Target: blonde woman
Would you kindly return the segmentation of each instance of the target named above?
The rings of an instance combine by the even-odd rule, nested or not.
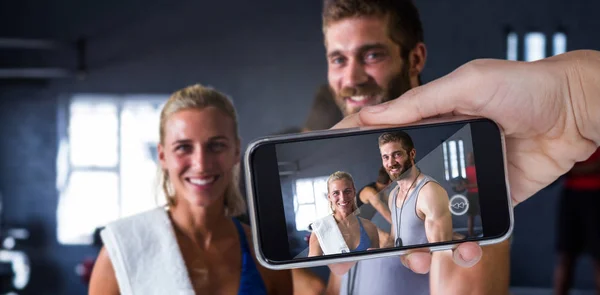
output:
[[[311,226],[313,230],[310,237],[309,244],[309,257],[347,252],[365,251],[371,248],[379,248],[379,235],[376,227],[371,221],[357,216],[358,212],[356,191],[353,179],[348,172],[338,171],[330,175],[327,182],[328,196],[327,196],[332,214],[324,217],[314,222]]]
[[[175,92],[169,99],[161,112],[160,121],[160,141],[158,147],[159,160],[162,171],[162,188],[168,199],[168,208],[159,208],[111,223],[101,232],[105,247],[101,251],[93,271],[89,294],[291,294],[293,290],[290,271],[274,271],[263,268],[257,263],[252,245],[249,227],[233,218],[245,212],[245,204],[237,186],[237,177],[239,172],[240,150],[236,111],[227,97],[215,90],[201,85],[194,85]]]

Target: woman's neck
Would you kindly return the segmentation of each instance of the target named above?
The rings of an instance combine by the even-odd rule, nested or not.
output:
[[[349,214],[345,214],[338,211],[334,214],[334,218],[338,223],[347,219],[349,215],[350,216],[354,214],[351,213]]]
[[[229,218],[225,217],[223,204],[207,207],[193,206],[181,198],[179,202],[175,206],[170,207],[171,217],[176,228],[186,236],[194,241],[194,243],[203,248],[208,248],[212,242],[226,236],[229,231],[225,230],[229,226],[231,226]]]

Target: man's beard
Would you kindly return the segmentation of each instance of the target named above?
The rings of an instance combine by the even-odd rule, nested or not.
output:
[[[402,168],[402,170],[397,174],[393,174],[389,171],[392,169],[397,168],[397,165],[393,166],[388,169],[388,173],[392,181],[397,181],[401,180],[406,179],[410,176],[410,170],[413,166],[413,165],[410,159],[408,159],[403,163]]]
[[[411,86],[409,72],[407,63],[404,63],[400,72],[392,78],[385,89],[376,84],[373,80],[359,86],[343,88],[338,94],[332,88],[331,90],[335,95],[335,101],[342,113],[346,116],[356,113],[363,108],[348,110],[347,103],[345,98],[351,96],[377,96],[377,100],[371,105],[375,105],[389,101],[397,98],[412,88]]]

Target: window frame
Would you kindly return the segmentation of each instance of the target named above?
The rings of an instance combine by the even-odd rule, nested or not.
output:
[[[316,217],[320,217],[318,215],[319,210],[317,208],[317,201],[315,191],[316,193],[315,187],[315,183],[324,181],[326,183],[328,176],[317,176],[315,177],[306,177],[294,179],[292,189],[293,193],[294,211],[294,217],[295,227],[297,231],[309,231],[308,226],[310,223],[305,227],[299,228],[298,225],[298,212],[300,208],[300,205],[304,206],[308,206],[312,205]],[[310,202],[300,203],[299,200],[297,187],[300,181],[310,181],[312,189],[312,201]]]
[[[117,179],[117,197],[116,210],[118,218],[123,217],[123,198],[122,193],[123,189],[121,164],[123,159],[122,138],[122,117],[126,104],[133,102],[140,102],[147,103],[159,110],[168,99],[169,95],[151,94],[87,93],[81,93],[63,94],[58,97],[57,120],[57,128],[58,150],[56,161],[56,181],[57,197],[56,220],[56,238],[58,243],[64,246],[69,246],[92,245],[94,232],[85,235],[81,239],[68,237],[63,240],[61,236],[61,214],[66,214],[62,211],[65,201],[63,198],[69,187],[69,183],[74,172],[103,172],[114,173]],[[117,126],[116,135],[116,148],[117,156],[115,165],[108,167],[100,167],[93,165],[74,165],[71,156],[71,135],[69,130],[72,116],[71,111],[71,106],[76,102],[81,102],[108,103],[113,104],[116,108],[116,120]],[[101,224],[96,227],[102,227],[106,224]]]
[[[530,54],[529,49],[528,36],[542,36],[542,58],[546,58],[567,52],[569,51],[568,44],[568,32],[563,28],[559,28],[552,31],[539,29],[523,30],[517,30],[513,28],[508,28],[504,36],[505,52],[505,60],[528,61],[535,61],[540,59],[533,59],[529,58]],[[556,47],[560,44],[561,48]]]
[[[444,164],[445,176],[446,181],[451,181],[460,178],[466,178],[466,154],[464,146],[464,140],[461,138],[457,138],[444,141],[442,145],[442,151],[444,160]],[[455,146],[456,160],[453,159],[451,153],[450,145]],[[454,165],[457,165],[457,176],[453,176]],[[462,142],[462,148],[460,147]]]

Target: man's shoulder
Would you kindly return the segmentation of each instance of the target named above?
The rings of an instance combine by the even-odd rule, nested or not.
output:
[[[424,182],[421,187],[418,193],[419,199],[419,200],[423,199],[422,196],[431,197],[443,196],[447,197],[448,192],[444,188],[438,181],[433,178],[426,175],[425,174]]]
[[[430,175],[429,174],[421,173],[421,179],[427,183],[434,183],[439,184],[438,180]]]
[[[422,174],[422,178],[423,177],[421,181],[423,182],[422,186],[422,190],[425,189],[431,190],[432,189],[436,189],[434,190],[440,189],[445,190],[439,182],[434,178],[426,174]]]

